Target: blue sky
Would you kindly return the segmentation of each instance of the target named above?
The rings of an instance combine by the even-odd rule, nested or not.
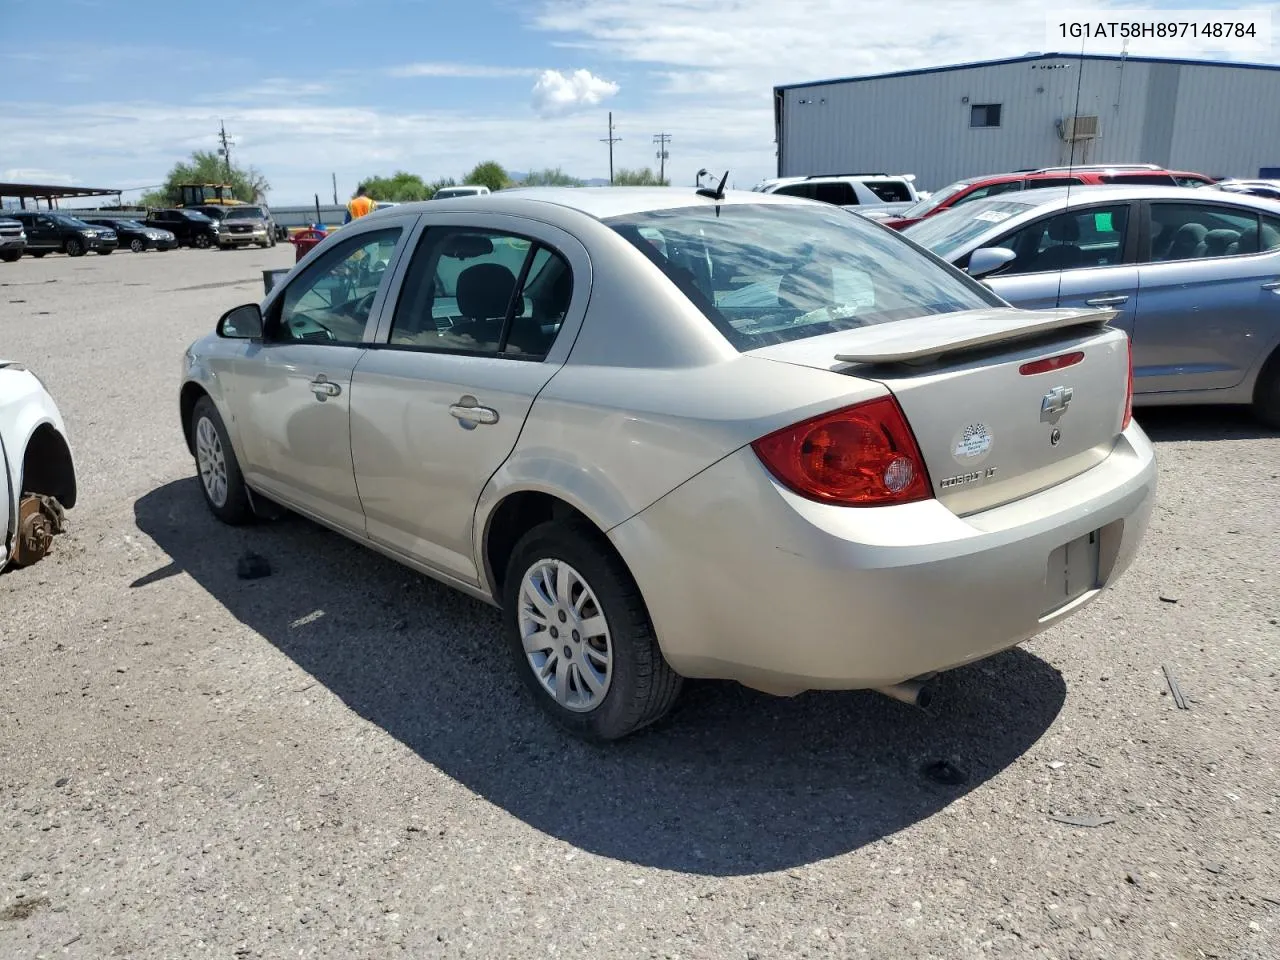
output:
[[[1045,3],[1020,0],[785,0],[379,0],[227,0],[214,6],[157,0],[0,0],[0,117],[0,178],[127,188],[158,184],[173,164],[195,149],[213,149],[220,119],[235,140],[233,159],[259,168],[272,183],[271,202],[280,205],[331,196],[330,175],[337,174],[339,194],[348,197],[361,177],[406,169],[428,178],[458,176],[480,159],[494,159],[517,171],[557,165],[581,177],[607,176],[606,112],[615,113],[618,166],[655,165],[653,134],[670,132],[671,172],[677,182],[692,182],[696,169],[732,170],[731,182],[744,188],[775,171],[771,91],[774,84],[1017,55],[1045,49]],[[1083,3],[1071,8],[1280,9],[1278,3]],[[1223,55],[1198,49],[1146,51],[1131,47],[1133,54]],[[1276,49],[1236,57],[1275,63]],[[1089,52],[1119,51],[1092,43]]]

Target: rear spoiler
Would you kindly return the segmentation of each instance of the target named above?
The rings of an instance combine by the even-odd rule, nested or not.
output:
[[[881,364],[914,361],[1002,342],[1034,338],[1050,331],[1078,326],[1105,326],[1118,315],[1116,310],[1059,309],[1030,311],[1013,308],[994,309],[941,314],[852,330],[849,345],[834,356],[837,361],[848,363]]]

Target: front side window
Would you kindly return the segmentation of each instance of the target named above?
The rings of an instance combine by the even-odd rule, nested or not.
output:
[[[1002,104],[975,104],[971,106],[970,126],[976,128],[997,127],[1001,125]]]
[[[374,299],[383,280],[401,233],[399,226],[362,234],[334,247],[287,286],[280,301],[279,316],[274,339],[278,341],[353,344],[362,341]]]
[[[735,347],[742,351],[833,332],[935,314],[1002,305],[989,291],[914,251],[897,233],[846,211],[773,205],[731,204],[652,211],[612,218],[605,221],[665,274]]]
[[[431,228],[426,231],[408,268],[393,319],[390,344],[442,352],[541,360],[546,356],[566,316],[572,292],[572,272],[562,256],[535,240],[489,230],[461,228]]]
[[[1128,217],[1128,205],[1121,204],[1065,212],[1033,223],[990,245],[1012,250],[1017,258],[1000,271],[1000,275],[1068,270],[1119,264],[1123,259]]]
[[[1151,245],[1149,256],[1151,261],[1162,262],[1244,255],[1276,249],[1280,242],[1274,217],[1262,217],[1249,209],[1206,203],[1151,203]]]

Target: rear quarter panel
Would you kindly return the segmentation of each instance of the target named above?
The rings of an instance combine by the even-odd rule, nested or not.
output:
[[[66,441],[67,435],[64,421],[53,399],[30,371],[0,366],[0,437],[3,441],[5,476],[5,494],[8,518],[7,527],[11,528],[17,513],[17,501],[21,491],[23,458],[31,436],[42,424],[50,424]],[[6,542],[12,530],[6,529]]]

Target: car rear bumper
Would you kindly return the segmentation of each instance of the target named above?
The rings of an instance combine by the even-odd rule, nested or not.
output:
[[[1105,462],[1040,494],[961,518],[935,500],[884,508],[845,508],[811,502],[777,485],[747,447],[706,470],[609,533],[642,589],[665,657],[681,675],[733,679],[771,692],[876,687],[959,666],[1016,645],[1084,607],[1128,568],[1144,533],[1154,499],[1156,470],[1153,448],[1139,427],[1131,425]],[[1096,533],[1096,573],[1089,569],[1086,587],[1069,596],[1062,583],[1062,547],[1085,540]]]

